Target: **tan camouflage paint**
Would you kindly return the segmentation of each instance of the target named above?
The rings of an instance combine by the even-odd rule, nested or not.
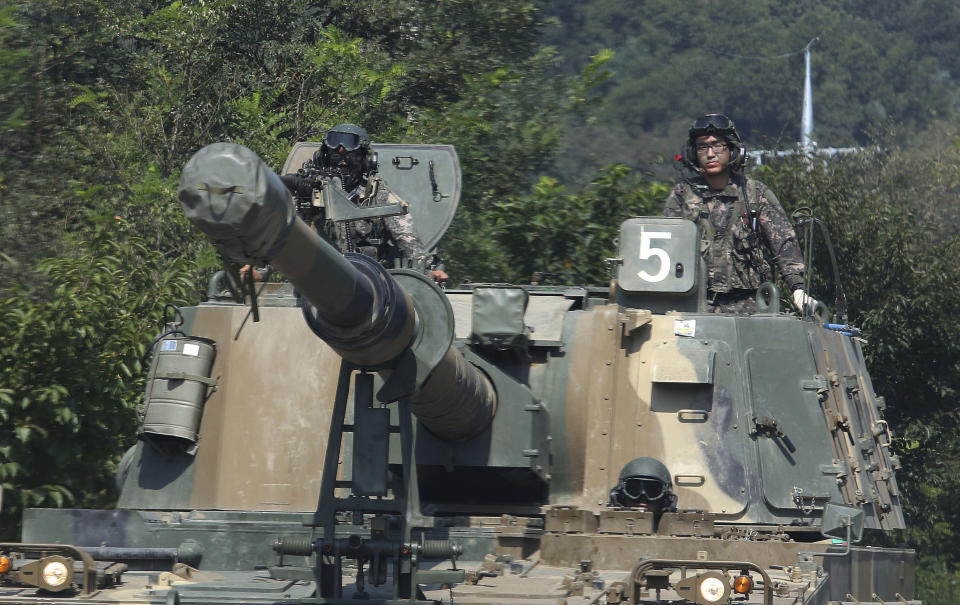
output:
[[[617,341],[618,309],[617,305],[606,305],[594,309],[577,322],[574,339],[578,346],[572,348],[571,369],[567,387],[566,415],[567,441],[570,459],[570,494],[579,494],[570,505],[589,510],[596,510],[605,504],[611,486],[606,485],[606,468],[609,458],[609,424],[611,420],[609,402],[613,398],[612,384]]]
[[[219,386],[206,403],[201,426],[194,487],[190,504],[195,509],[300,511],[311,512],[316,509],[333,400],[339,371],[340,358],[305,327],[301,312],[297,307],[260,307],[261,322],[256,323],[249,318],[235,341],[235,336],[247,313],[247,307],[211,306],[199,307],[193,330],[195,334],[216,340],[218,349],[212,375],[219,379]]]
[[[624,337],[630,319],[614,305],[597,308],[578,325],[567,400],[568,444],[572,460],[582,460],[582,467],[575,464],[573,490],[582,482],[581,497],[571,505],[596,512],[606,506],[611,488],[616,485],[623,466],[633,458],[648,456],[661,460],[672,473],[679,508],[715,512],[722,518],[747,520],[745,493],[731,495],[722,489],[709,470],[707,455],[717,455],[719,445],[737,451],[737,443],[726,443],[719,434],[712,437],[717,443],[707,443],[699,425],[710,418],[714,386],[707,381],[715,375],[704,367],[705,359],[716,363],[716,355],[709,354],[713,345],[700,343],[694,352],[678,349],[674,327],[679,315],[652,316],[650,323],[638,327]],[[655,373],[660,380],[691,384],[700,389],[697,401],[690,401],[688,386],[652,384]]]
[[[630,460],[637,457],[648,456],[661,460],[672,473],[679,509],[696,509],[715,513],[723,517],[740,518],[746,506],[745,492],[732,496],[722,489],[709,467],[707,457],[720,455],[735,442],[717,434],[705,435],[701,425],[709,420],[715,420],[720,410],[715,408],[715,368],[709,382],[705,372],[705,363],[718,363],[716,357],[708,354],[718,343],[699,341],[695,350],[677,348],[679,340],[688,338],[675,335],[675,323],[682,315],[654,316],[647,328],[636,331],[625,351],[637,351],[625,360],[626,387],[635,393],[635,432],[628,434],[626,422],[618,424],[617,442],[633,437],[631,447],[620,450],[610,464],[617,471]],[[658,379],[670,378],[672,383],[660,382],[655,385],[651,379],[659,372]],[[691,387],[698,390],[697,400],[690,399]],[[668,363],[669,373],[660,367]]]

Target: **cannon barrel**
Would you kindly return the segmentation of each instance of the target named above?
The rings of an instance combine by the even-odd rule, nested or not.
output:
[[[358,254],[343,255],[297,216],[292,197],[280,178],[251,150],[237,144],[219,143],[204,147],[191,158],[180,175],[179,198],[185,214],[228,259],[254,264],[270,263],[288,278],[307,304],[304,311],[312,328],[344,359],[359,366],[379,369],[385,377],[398,370],[396,361],[423,342],[426,322],[443,321],[435,317],[418,317],[417,304],[395,278],[372,259]],[[486,429],[496,410],[496,394],[487,377],[451,346],[452,331],[446,342],[432,345],[432,354],[416,357],[420,366],[410,407],[424,425],[439,437],[452,441],[468,440]]]

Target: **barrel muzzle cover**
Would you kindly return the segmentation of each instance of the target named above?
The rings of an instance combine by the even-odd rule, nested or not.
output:
[[[255,152],[241,145],[229,143],[215,143],[200,149],[189,161],[182,171],[179,186],[179,200],[185,213],[192,223],[202,230],[225,256],[238,262],[257,263],[267,262],[283,247],[297,215],[291,195],[281,180]]]

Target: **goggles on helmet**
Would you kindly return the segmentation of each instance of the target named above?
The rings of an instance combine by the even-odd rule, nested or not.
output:
[[[704,131],[717,131],[721,132],[726,131],[730,131],[734,129],[734,123],[728,118],[721,114],[709,114],[698,119],[691,128],[691,131],[699,132]]]
[[[622,492],[628,497],[634,500],[638,500],[643,499],[649,501],[656,501],[663,497],[666,491],[663,482],[656,479],[641,477],[628,477],[623,480],[622,487]]]
[[[361,147],[361,138],[358,134],[332,131],[327,133],[324,142],[327,147],[335,150],[342,146],[346,152],[350,152],[355,151]]]

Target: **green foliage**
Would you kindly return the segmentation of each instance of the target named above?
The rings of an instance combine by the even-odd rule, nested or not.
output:
[[[960,595],[960,575],[947,569],[946,565],[942,561],[921,559],[916,575],[917,593],[917,599],[922,601],[926,605],[954,605]]]
[[[496,203],[484,218],[489,227],[480,233],[480,239],[490,242],[502,266],[500,279],[517,282],[532,280],[539,283],[605,285],[612,276],[604,260],[617,255],[615,244],[621,222],[630,216],[658,214],[668,190],[666,185],[632,179],[628,167],[620,164],[611,166],[601,172],[581,192],[571,193],[553,177],[542,177],[529,193]]]
[[[456,146],[464,172],[463,194],[458,214],[440,246],[454,283],[466,277],[476,280],[503,280],[509,275],[522,275],[511,264],[527,252],[503,247],[490,229],[500,212],[496,205],[503,200],[515,198],[536,184],[535,175],[548,171],[555,161],[552,151],[561,143],[566,133],[564,126],[567,117],[588,111],[593,102],[587,91],[610,74],[603,68],[612,56],[604,52],[592,59],[579,78],[556,77],[556,55],[546,48],[521,63],[466,78],[464,97],[441,111],[423,110],[413,115],[406,136],[414,140],[437,140],[451,143]]]
[[[598,0],[589,1],[557,0],[547,6],[557,25],[547,30],[546,41],[559,49],[567,72],[574,73],[588,56],[606,47],[617,53],[609,67],[617,74],[601,89],[606,102],[589,125],[575,129],[577,144],[565,151],[576,159],[563,166],[562,179],[582,177],[591,166],[621,159],[635,168],[674,154],[685,130],[695,116],[720,111],[732,116],[751,148],[791,146],[799,137],[804,61],[801,51],[812,38],[820,37],[812,47],[813,89],[816,124],[815,138],[825,147],[868,143],[872,128],[888,119],[904,125],[902,134],[926,128],[932,121],[954,115],[960,107],[960,69],[955,32],[960,22],[960,8],[948,0],[924,0],[908,3],[843,0],[836,2],[787,2],[783,0],[750,0],[719,5],[715,2],[678,3],[661,0],[633,3]]]
[[[17,48],[11,41],[16,39],[15,30],[20,27],[15,14],[15,7],[11,6],[0,7],[0,46],[3,50],[0,54],[0,81],[4,81],[4,86],[0,93],[0,106],[8,108],[0,118],[0,131],[23,127],[25,123],[23,106],[18,106],[15,101],[17,90],[23,86],[27,76],[25,72],[24,65],[28,57],[29,49],[22,47]]]
[[[8,539],[13,539],[12,531],[22,506],[47,505],[103,506],[110,504],[113,469],[119,454],[133,439],[134,407],[142,394],[143,373],[140,362],[150,337],[160,328],[160,313],[164,303],[184,304],[195,297],[190,263],[186,259],[165,260],[119,219],[104,220],[83,240],[75,242],[76,257],[52,257],[40,262],[37,272],[45,297],[25,290],[13,290],[0,303],[0,384],[0,418],[12,438],[0,445],[0,484],[7,493],[0,531]]]

